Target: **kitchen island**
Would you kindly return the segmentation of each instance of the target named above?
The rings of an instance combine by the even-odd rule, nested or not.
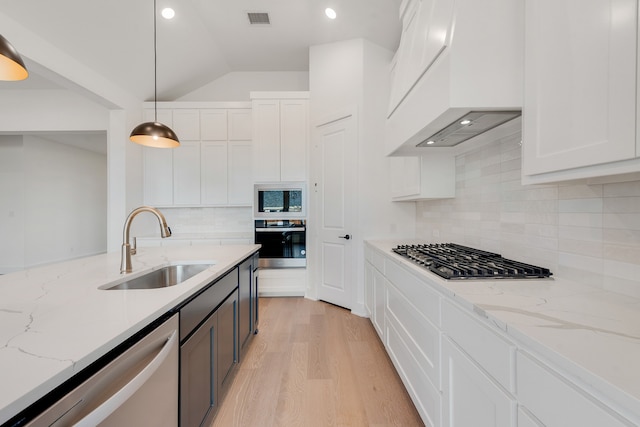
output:
[[[372,321],[426,425],[465,425],[465,417],[472,417],[474,426],[506,425],[511,426],[640,426],[640,300],[556,277],[549,279],[499,280],[447,280],[391,251],[396,245],[419,242],[370,241],[365,243],[365,305],[370,313]]]
[[[201,246],[141,248],[132,258],[133,272],[125,275],[120,273],[120,253],[109,253],[40,267],[0,276],[0,424],[5,422],[81,371],[163,315],[174,309],[257,251],[258,245]],[[136,290],[103,290],[104,285],[131,279],[167,265],[177,263],[213,263],[206,270],[177,285],[165,288]]]

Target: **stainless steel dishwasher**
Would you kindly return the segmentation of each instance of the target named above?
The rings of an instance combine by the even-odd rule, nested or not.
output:
[[[128,426],[160,426],[175,427],[178,423],[178,384],[179,358],[178,315],[176,314],[146,335],[92,376],[57,402],[27,425],[36,427],[43,426],[115,427]]]

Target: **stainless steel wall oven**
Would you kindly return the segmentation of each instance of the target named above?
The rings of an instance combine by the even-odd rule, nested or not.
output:
[[[295,268],[306,267],[306,221],[301,219],[296,220],[282,219],[268,219],[264,220],[255,220],[255,243],[263,246],[259,249],[260,267],[269,268]]]

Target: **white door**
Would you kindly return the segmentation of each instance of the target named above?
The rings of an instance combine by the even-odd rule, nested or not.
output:
[[[352,293],[355,288],[356,248],[353,237],[354,227],[357,169],[357,147],[356,118],[350,114],[314,128],[314,158],[317,173],[311,187],[316,193],[316,217],[318,221],[318,253],[316,259],[320,262],[317,270],[318,298],[327,302],[351,309]]]

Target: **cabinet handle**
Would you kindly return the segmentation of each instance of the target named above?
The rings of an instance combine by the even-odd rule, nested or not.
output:
[[[342,238],[348,240],[352,237],[348,234],[347,234],[343,236],[339,236],[337,237]]]
[[[97,425],[113,413],[143,385],[160,367],[169,355],[177,339],[177,332],[174,331],[161,350],[147,366],[140,372],[128,383],[100,405],[74,425],[74,427],[89,427]]]

